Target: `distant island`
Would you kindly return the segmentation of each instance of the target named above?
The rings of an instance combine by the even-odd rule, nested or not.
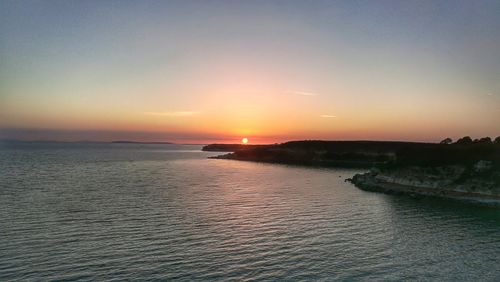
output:
[[[119,140],[117,141],[111,141],[111,143],[126,144],[174,144],[176,143],[168,142],[149,142],[133,141]]]
[[[480,139],[473,140],[469,137],[464,137],[455,142],[448,138],[439,143],[399,142],[383,141],[293,141],[280,144],[264,145],[216,144],[203,147],[204,151],[212,151],[231,152],[213,158],[313,166],[330,167],[361,168],[370,168],[369,172],[354,175],[349,181],[362,190],[398,194],[405,194],[415,196],[427,196],[440,197],[500,205],[500,136],[493,140],[487,137]]]

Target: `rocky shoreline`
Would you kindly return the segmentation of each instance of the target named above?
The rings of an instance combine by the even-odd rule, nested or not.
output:
[[[356,174],[351,178],[345,180],[352,183],[357,187],[362,190],[373,192],[379,192],[387,194],[406,195],[413,197],[436,197],[463,201],[472,203],[495,206],[500,206],[500,186],[493,179],[498,176],[498,172],[494,172],[487,177],[483,175],[468,175],[466,179],[463,179],[463,174],[467,173],[465,167],[447,167],[440,168],[443,170],[447,169],[455,174],[431,175],[425,173],[425,169],[418,167],[380,171],[379,169],[373,169],[369,172],[362,174]]]

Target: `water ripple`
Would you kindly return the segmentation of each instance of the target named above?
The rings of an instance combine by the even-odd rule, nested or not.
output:
[[[314,169],[300,167],[205,159],[210,154],[184,148],[170,149],[166,146],[74,146],[58,148],[30,148],[0,149],[0,280],[117,280],[147,280],[210,281],[227,280],[248,281],[265,280],[308,281],[355,280],[378,281],[423,280],[455,281],[474,280],[494,281],[500,279],[500,214],[497,209],[482,208],[436,200],[419,200],[360,191],[342,180],[357,172],[352,170]]]

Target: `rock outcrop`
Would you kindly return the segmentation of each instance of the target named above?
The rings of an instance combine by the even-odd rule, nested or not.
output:
[[[500,205],[500,170],[485,161],[481,161],[470,167],[459,165],[454,165],[431,167],[421,167],[415,166],[386,168],[382,169],[376,168],[367,173],[355,175],[350,181],[362,190],[381,192],[395,194],[409,194],[415,196],[430,196],[450,198]]]

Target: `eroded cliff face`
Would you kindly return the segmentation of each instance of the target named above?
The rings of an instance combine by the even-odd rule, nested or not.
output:
[[[432,167],[417,167],[417,166],[385,168],[381,169],[372,169],[369,173],[355,175],[351,181],[361,189],[392,193],[412,193],[445,197],[447,196],[460,197],[488,197],[500,199],[500,169],[487,162],[480,162],[471,167],[456,165]]]
[[[387,170],[374,169],[372,172],[376,181],[381,182],[386,182],[417,187],[437,188],[447,186],[456,181],[464,172],[464,167],[458,166],[449,166],[445,167],[427,168],[413,167],[403,168],[392,170]]]

